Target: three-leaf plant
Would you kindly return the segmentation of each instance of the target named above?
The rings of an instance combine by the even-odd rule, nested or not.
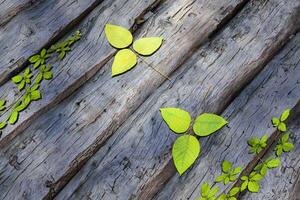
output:
[[[186,134],[177,138],[172,148],[172,153],[175,166],[181,176],[195,161],[199,155],[201,148],[200,143],[196,137],[192,135]],[[192,120],[190,115],[187,111],[177,108],[161,108],[160,111],[163,118],[166,123],[172,131],[178,134],[187,133],[190,127]],[[215,132],[221,128],[228,123],[225,119],[220,116],[214,114],[208,113],[203,113],[196,118],[193,125],[193,130],[197,136],[207,136]]]
[[[267,146],[267,142],[268,136],[266,133],[265,135],[261,137],[261,139],[257,138],[259,137],[254,137],[248,140],[248,145],[251,146],[251,147],[249,152],[252,153],[258,154],[261,150]]]
[[[254,192],[255,193],[259,191],[259,182],[263,177],[262,175],[255,172],[251,172],[249,176],[243,176],[240,178],[243,182],[241,186],[241,191],[245,191],[243,190],[247,189],[251,192]]]
[[[288,117],[290,113],[290,109],[286,109],[281,115],[280,118],[273,117],[272,120],[273,125],[276,127],[277,127],[278,130],[283,132],[286,131],[286,124],[284,122]]]
[[[209,184],[205,182],[201,187],[201,197],[198,198],[198,200],[214,200],[216,199],[216,195],[219,190],[219,187],[215,186],[213,187],[209,185]]]
[[[110,24],[106,24],[105,28],[105,32],[107,39],[111,46],[115,48],[120,49],[115,56],[112,66],[112,77],[123,73],[133,68],[137,63],[137,56],[141,55],[144,56],[149,56],[159,49],[163,42],[163,38],[159,37],[151,37],[141,38],[137,40],[133,43],[133,50],[130,48],[128,48],[133,42],[133,37],[130,31],[123,27],[115,25]],[[147,62],[147,64],[151,67]]]
[[[241,172],[242,168],[240,167],[232,168],[232,163],[226,160],[224,160],[221,165],[222,170],[222,174],[215,179],[215,182],[223,182],[224,185],[228,184],[227,183],[235,181],[237,178],[236,176]]]
[[[281,138],[275,148],[276,154],[277,156],[281,156],[283,152],[290,152],[294,147],[294,145],[293,144],[289,142],[289,133],[285,133]]]

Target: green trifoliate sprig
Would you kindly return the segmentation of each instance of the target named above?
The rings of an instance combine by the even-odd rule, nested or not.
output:
[[[287,133],[283,135],[277,144],[275,148],[276,154],[277,156],[281,156],[283,153],[284,152],[290,152],[294,147],[294,145],[293,144],[289,142],[289,133]]]
[[[290,113],[290,109],[286,109],[281,115],[280,118],[273,117],[272,119],[272,123],[274,127],[275,127],[280,131],[285,132],[287,129],[285,122],[287,118],[288,118]]]
[[[261,139],[257,138],[259,137],[254,137],[250,139],[247,141],[249,146],[250,146],[250,151],[248,152],[258,154],[262,149],[266,147],[267,143],[268,136],[266,133],[265,135],[261,137]]]
[[[197,199],[200,200],[216,200],[216,195],[219,190],[219,187],[215,186],[213,187],[207,183],[205,182],[201,187],[201,196]]]
[[[236,180],[237,178],[236,176],[241,172],[242,168],[240,167],[232,168],[232,163],[226,160],[224,160],[221,165],[222,169],[222,174],[215,179],[215,182],[223,182],[224,185],[229,184],[227,183],[232,182]]]
[[[12,80],[16,85],[17,83],[18,87],[19,91],[20,91],[24,88],[25,88],[26,85],[30,85],[31,83],[31,79],[33,76],[32,72],[31,72],[30,68],[26,68],[23,74],[24,75],[17,75],[12,78]]]

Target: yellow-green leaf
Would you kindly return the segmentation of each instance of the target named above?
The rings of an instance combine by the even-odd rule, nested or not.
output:
[[[0,130],[4,128],[7,124],[6,121],[2,121],[4,122],[0,122]]]
[[[228,123],[223,117],[214,114],[208,113],[204,113],[197,117],[193,126],[194,133],[200,136],[207,136],[213,133],[221,128]]]
[[[283,110],[285,111],[281,114],[280,119],[281,122],[285,121],[288,117],[290,113],[290,109],[285,109],[287,110]]]
[[[180,175],[181,175],[194,163],[198,156],[200,152],[200,144],[196,137],[195,137],[191,135],[184,135],[180,137],[175,141],[175,142],[172,149],[173,158],[175,166]]]
[[[187,131],[189,127],[191,122],[191,118],[190,114],[186,111],[178,108],[161,108],[160,111],[163,118],[165,122],[166,122],[170,129],[176,133],[183,133]]]
[[[13,111],[10,116],[9,118],[9,122],[10,124],[14,124],[17,120],[19,116],[19,112],[17,111]]]
[[[115,57],[114,60],[112,67],[112,76],[118,75],[123,73],[129,70],[135,66],[137,62],[137,56],[129,49],[125,49],[118,51],[118,52]]]
[[[159,49],[162,43],[163,39],[164,38],[158,37],[147,37],[145,38],[141,38],[134,42],[133,45],[133,49],[138,53],[142,55],[143,55],[147,56],[152,54]]]
[[[106,24],[105,28],[105,32],[107,39],[112,46],[116,48],[125,48],[129,46],[132,42],[133,41],[133,37],[129,30],[123,27],[110,24]]]

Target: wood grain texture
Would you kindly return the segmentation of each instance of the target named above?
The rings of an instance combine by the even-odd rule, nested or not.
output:
[[[236,166],[241,166],[245,167],[253,158],[253,154],[248,154],[249,147],[246,141],[251,137],[256,136],[260,137],[266,133],[272,134],[275,131],[271,124],[271,118],[274,116],[279,116],[283,110],[289,107],[291,108],[296,104],[300,97],[300,85],[299,80],[300,66],[299,62],[300,48],[300,35],[298,34],[282,51],[279,55],[274,58],[266,67],[264,71],[247,87],[225,111],[222,115],[229,119],[229,129],[225,129],[212,139],[208,139],[205,144],[210,150],[203,154],[193,169],[187,174],[181,177],[175,176],[172,179],[160,193],[153,199],[164,199],[169,196],[172,199],[195,199],[199,197],[201,184],[205,182],[213,183],[214,178],[221,173],[220,163],[225,159],[235,163]],[[263,187],[269,188],[261,191],[258,195],[253,195],[253,199],[261,200],[270,199],[291,199],[289,198],[282,198],[280,192],[276,190],[275,184],[283,191],[282,187],[286,187],[282,195],[293,197],[297,194],[294,190],[298,183],[299,174],[292,179],[283,179],[279,174],[285,171],[270,170],[270,174],[263,183]],[[292,168],[300,168],[296,159],[288,164]],[[288,170],[286,176],[290,173],[298,173],[293,170]],[[247,195],[241,199],[250,199],[251,195]],[[223,192],[224,186],[218,184]],[[279,178],[284,184],[278,184]]]
[[[0,139],[0,145],[4,145],[22,131],[41,114],[74,92],[79,87],[83,84],[101,68],[113,55],[115,51],[106,41],[103,30],[106,23],[110,22],[118,20],[119,25],[122,25],[129,28],[133,26],[136,20],[142,18],[144,12],[156,5],[161,0],[143,0],[136,2],[136,6],[130,2],[122,1],[112,1],[109,0],[105,1],[81,23],[76,29],[80,29],[83,35],[83,38],[73,46],[73,50],[62,62],[57,62],[55,57],[47,62],[53,64],[53,70],[54,78],[50,81],[45,82],[41,84],[41,91],[43,99],[30,105],[30,108],[25,112],[20,113],[19,121],[16,124],[7,126],[2,132],[2,136]],[[10,81],[1,87],[0,98],[7,101],[7,107],[9,107],[15,103],[20,97],[17,86]],[[11,109],[5,112],[1,117],[1,119],[5,119],[10,113]],[[66,37],[71,35],[74,32],[70,32]],[[127,10],[131,10],[130,14]]]
[[[72,96],[45,115],[41,117],[18,137],[4,146],[1,152],[1,194],[3,199],[9,199],[16,195],[9,192],[13,189],[20,191],[16,197],[39,199],[43,197],[50,198],[58,192],[64,185],[116,130],[135,110],[165,79],[141,62],[136,68],[125,75],[111,78],[111,60],[103,67],[107,58],[111,58],[114,52],[105,40],[102,30],[107,22],[116,23],[128,27],[134,23],[134,16],[138,17],[146,10],[151,10],[152,4],[158,1],[139,1],[119,1],[114,3],[107,1],[93,13],[90,19],[82,23],[85,36],[63,64],[64,68],[57,68],[54,74],[59,74],[45,87],[47,92],[40,104],[33,104],[30,112],[38,111],[42,112],[40,108],[47,106],[50,102],[54,102],[62,96],[66,96],[65,90],[74,90],[81,85],[98,70],[95,76]],[[161,36],[167,39],[159,51],[165,53],[155,54],[146,60],[168,75],[177,68],[193,51],[201,42],[205,41],[208,35],[217,29],[217,26],[230,16],[245,1],[214,1],[209,4],[205,1],[182,0],[178,2],[167,1],[159,7],[159,11],[149,18],[147,24],[137,31],[136,37],[147,35]],[[32,112],[27,117],[34,121]],[[199,7],[203,8],[199,14]],[[178,44],[182,48],[175,48]],[[104,15],[98,16],[100,12]]]
[[[23,10],[24,10],[30,7],[35,3],[39,1],[40,0],[1,0],[0,3],[0,26],[2,26],[7,23],[14,17]]]
[[[46,0],[21,12],[7,23],[3,26],[0,26],[0,75],[1,73],[0,81],[0,85],[4,84],[15,72],[19,70],[27,64],[27,59],[32,55],[37,53],[42,48],[55,41],[64,34],[67,30],[73,26],[92,9],[102,1],[100,0],[86,0],[82,1],[74,0]],[[3,1],[4,6],[9,6],[8,1]],[[34,1],[23,1],[25,5],[29,3]],[[25,61],[16,65],[14,64],[19,61]],[[15,9],[19,6],[16,3],[13,9]],[[14,11],[6,11],[10,13]],[[3,12],[5,16],[7,13]],[[23,4],[20,1],[19,4]]]
[[[300,126],[299,112],[297,115],[297,119],[291,122],[289,126],[291,140],[295,147],[291,152],[283,154],[281,158],[281,166],[273,170],[269,170],[265,179],[262,180],[260,186],[260,192],[255,194],[251,193],[247,193],[239,198],[241,199],[248,200],[264,199],[263,200],[279,199],[300,200],[300,195],[299,191],[300,187],[300,156],[299,158],[300,150],[300,145],[299,141],[300,137]],[[281,54],[282,56],[277,61],[277,65],[280,65],[286,69],[294,71],[293,68],[300,68],[300,58],[299,60],[300,52],[300,34],[298,34],[289,44]],[[274,152],[271,148],[269,152],[265,157],[274,156]],[[299,88],[292,85],[289,88],[299,93]],[[300,93],[296,96],[290,96],[290,98],[300,98]],[[299,77],[300,70],[298,70],[297,74]],[[283,98],[281,102],[286,102]],[[290,79],[290,75],[288,78]]]
[[[164,84],[152,95],[143,104],[117,131],[96,154],[79,172],[58,195],[55,199],[150,199],[175,172],[169,152],[176,135],[172,134],[161,118],[158,109],[162,107],[179,107],[190,111],[193,117],[202,112],[221,112],[241,88],[256,75],[256,74],[281,46],[284,41],[288,38],[294,26],[293,19],[297,19],[298,5],[294,2],[288,5],[282,1],[277,1],[263,7],[250,5],[227,26],[213,41],[201,48],[171,77],[173,82]],[[203,172],[202,168],[210,167],[210,160],[217,155],[209,155],[210,159],[204,162],[202,158],[209,154],[212,148],[219,148],[220,138],[216,135],[208,138],[201,138],[202,147],[201,168],[192,172],[191,177],[199,171]],[[173,186],[161,199],[170,199],[191,190],[187,188],[177,191]],[[221,153],[229,146],[232,137],[228,137],[225,145],[220,149]],[[240,127],[237,123],[231,127]],[[193,182],[193,186],[197,186],[197,182]],[[282,110],[277,110],[274,114],[278,113]],[[225,133],[218,136],[225,137]],[[257,130],[252,130],[255,135]],[[178,181],[174,185],[179,186]],[[232,130],[227,127],[226,131]],[[220,160],[215,167],[218,167]],[[220,152],[216,150],[212,152]]]

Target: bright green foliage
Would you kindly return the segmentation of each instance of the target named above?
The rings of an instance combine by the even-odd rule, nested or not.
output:
[[[272,124],[276,127],[277,127],[278,130],[283,132],[287,130],[286,125],[284,122],[288,117],[290,113],[290,109],[286,109],[281,115],[280,118],[273,117],[272,120]]]
[[[241,191],[245,191],[243,190],[247,189],[251,192],[254,192],[255,193],[259,191],[259,181],[264,177],[260,174],[255,173],[257,172],[251,172],[248,178],[248,176],[242,176],[241,179],[243,182],[241,186]]]
[[[0,100],[0,111],[2,111],[6,109],[5,105],[6,103],[6,101],[4,100]]]
[[[15,124],[18,119],[19,115],[19,112],[17,110],[13,110],[9,117],[9,123],[11,124]]]
[[[49,63],[48,65],[42,65],[39,69],[39,73],[36,78],[35,80],[36,81],[34,82],[39,84],[43,79],[48,80],[52,79],[53,75],[52,70],[51,72],[52,67]]]
[[[271,157],[267,159],[261,163],[257,165],[254,169],[254,170],[259,171],[262,176],[265,176],[267,172],[268,169],[270,169],[278,167],[280,164],[280,160],[277,158],[273,158]]]
[[[221,168],[222,166],[222,174],[215,179],[215,182],[223,182],[224,186],[225,185],[231,181],[232,182],[236,180],[237,178],[236,176],[241,172],[242,168],[240,167],[232,168],[232,163],[231,163],[226,160],[225,159],[222,163]]]
[[[200,152],[200,144],[196,137],[195,137],[191,135],[184,135],[177,138],[177,139],[173,145],[172,151],[174,163],[176,168],[180,175],[181,175],[194,163],[198,156]]]
[[[283,152],[290,152],[294,147],[294,145],[293,144],[289,142],[289,133],[287,133],[282,136],[282,137],[279,141],[275,148],[276,154],[277,156],[281,156]]]
[[[59,58],[61,60],[65,57],[66,53],[71,50],[71,46],[76,42],[81,39],[81,33],[80,31],[76,31],[73,35],[74,36],[69,37],[67,40],[60,43],[55,44],[51,46],[49,50],[46,52],[51,53],[55,52],[59,53],[58,59]]]
[[[208,113],[203,113],[197,117],[193,126],[193,129],[196,135],[197,134],[199,136],[207,136],[215,132],[220,129],[228,123],[223,117],[214,114]]]
[[[112,67],[112,77],[126,72],[136,66],[137,60],[137,55],[149,56],[159,49],[162,43],[163,38],[159,37],[149,37],[141,38],[134,42],[133,48],[136,53],[129,49],[123,49],[130,46],[133,41],[133,37],[130,31],[124,27],[110,24],[106,24],[105,29],[105,34],[107,39],[111,46],[115,48],[120,49],[115,56],[114,61]],[[148,63],[145,64],[149,65]],[[153,68],[152,66],[149,67]]]
[[[21,75],[17,75],[12,78],[12,81],[17,84],[18,84],[18,88],[20,92],[26,85],[27,84],[31,84],[31,79],[33,75],[31,72],[30,68],[26,68],[22,76]]]
[[[248,139],[248,144],[250,147],[250,153],[254,153],[258,154],[262,149],[266,147],[267,143],[267,142],[268,137],[266,133],[261,139],[260,139],[256,137],[254,137],[249,140]]]
[[[178,108],[161,108],[160,111],[162,116],[164,120],[172,131],[176,133],[183,133],[187,131],[189,127],[191,122],[191,118],[190,114],[186,111]]]
[[[31,57],[30,56],[29,62],[33,64],[33,68],[35,69],[39,67],[39,66],[44,64],[47,58],[49,58],[51,55],[47,53],[47,50],[46,49],[42,49],[42,52],[41,50],[40,54],[35,55]]]
[[[201,197],[198,198],[198,200],[216,200],[216,195],[219,190],[219,188],[217,186],[211,187],[208,183],[204,182],[206,183],[202,184],[201,189]]]
[[[240,189],[239,187],[235,187],[233,188],[226,194],[222,194],[219,196],[217,200],[237,200],[235,196],[240,190]]]
[[[0,129],[1,131],[4,127],[5,129],[5,127],[7,124],[7,122],[6,121],[2,121],[4,122],[0,122]]]

